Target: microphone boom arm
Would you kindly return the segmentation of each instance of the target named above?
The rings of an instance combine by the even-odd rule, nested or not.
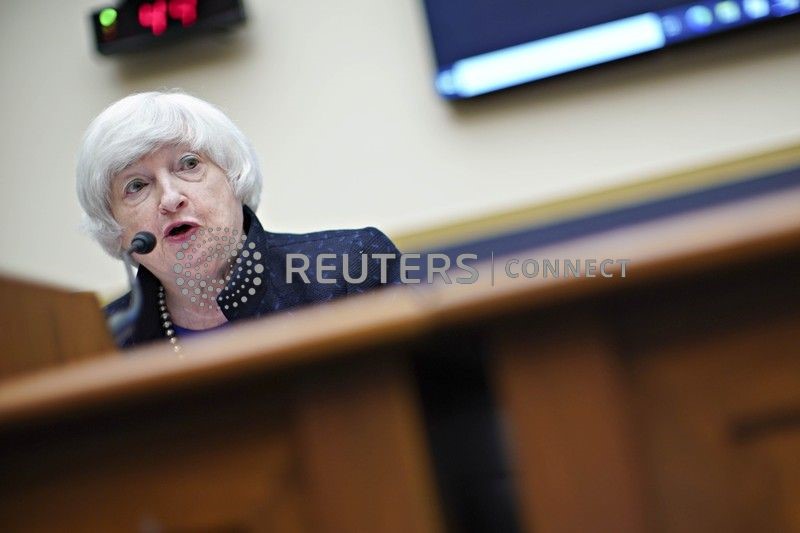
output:
[[[119,311],[110,316],[107,321],[108,326],[118,346],[122,344],[131,334],[135,323],[141,311],[143,298],[141,286],[133,274],[133,262],[132,253],[147,254],[154,249],[156,242],[155,236],[148,232],[139,232],[133,238],[129,249],[123,251],[123,261],[131,292],[131,297],[127,309]]]

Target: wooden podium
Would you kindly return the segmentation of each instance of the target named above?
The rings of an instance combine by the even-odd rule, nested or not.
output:
[[[0,531],[296,531],[333,532],[488,531],[583,532],[800,531],[800,231],[800,189],[794,188],[531,250],[530,257],[613,257],[630,259],[626,278],[481,278],[476,284],[396,288],[237,326],[187,343],[181,359],[164,344],[6,379],[0,386]],[[509,475],[506,513],[478,512],[488,480],[480,475],[484,447],[458,462],[484,436],[442,428],[472,427],[457,390],[469,387],[461,374],[440,365],[440,379],[454,394],[421,395],[415,363],[446,354],[456,366],[462,349],[483,353],[492,416],[499,421],[498,446]]]
[[[105,326],[105,319],[94,294],[87,292],[75,292],[14,279],[0,275],[0,320],[3,330],[0,336],[0,380],[13,375],[93,357],[110,355],[116,347]]]

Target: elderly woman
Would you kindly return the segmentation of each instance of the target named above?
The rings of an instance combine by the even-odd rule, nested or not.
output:
[[[329,300],[399,281],[399,252],[389,239],[376,228],[324,231],[306,234],[281,234],[265,231],[255,214],[260,197],[262,178],[254,151],[246,138],[227,116],[207,102],[180,92],[148,92],[125,97],[104,110],[90,125],[84,137],[77,164],[77,193],[85,213],[84,226],[109,254],[119,259],[137,232],[150,231],[158,240],[151,253],[134,256],[139,263],[137,278],[143,290],[142,311],[123,347],[168,337],[178,352],[180,337],[221,327],[236,320],[253,318],[305,304]],[[130,292],[105,308],[109,314],[129,306]]]

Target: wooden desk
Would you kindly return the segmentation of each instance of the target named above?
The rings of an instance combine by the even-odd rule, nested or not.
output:
[[[150,346],[121,357],[93,360],[6,381],[0,387],[0,528],[4,531],[409,531],[476,530],[458,519],[439,489],[409,358],[466,332],[483,339],[498,416],[505,422],[504,445],[513,474],[513,495],[522,528],[528,531],[800,531],[800,299],[800,190],[795,189],[534,250],[529,257],[611,257],[631,259],[626,278],[490,278],[484,271],[477,284],[392,289],[239,326],[185,344],[185,358],[175,358],[167,345]]]

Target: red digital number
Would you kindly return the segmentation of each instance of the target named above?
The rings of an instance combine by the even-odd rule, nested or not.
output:
[[[183,26],[188,26],[194,23],[197,17],[197,0],[170,0],[169,5],[169,13],[170,17],[176,20],[180,20]]]
[[[139,22],[141,26],[148,28],[152,31],[153,35],[159,36],[167,29],[168,17],[172,19],[180,21],[184,27],[192,24],[196,21],[197,15],[197,0],[156,0],[151,3],[144,3],[139,6]]]

